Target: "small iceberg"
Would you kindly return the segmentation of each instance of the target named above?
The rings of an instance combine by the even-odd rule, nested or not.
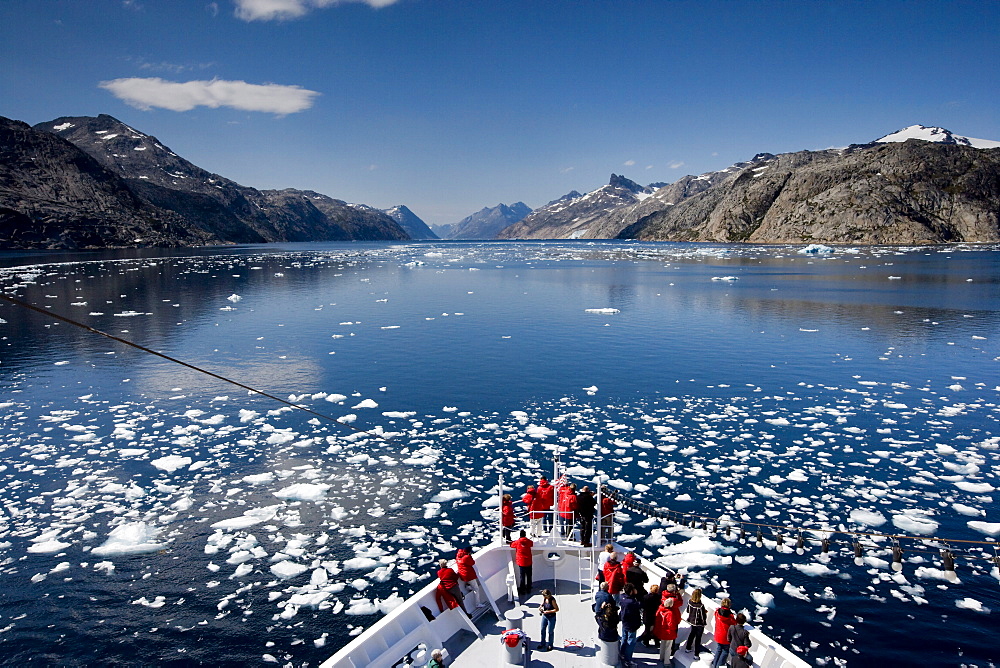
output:
[[[827,254],[836,252],[833,248],[822,244],[811,244],[797,251],[800,254]]]
[[[586,313],[606,315],[611,315],[620,313],[620,309],[610,308],[593,308],[589,309],[584,309]]]

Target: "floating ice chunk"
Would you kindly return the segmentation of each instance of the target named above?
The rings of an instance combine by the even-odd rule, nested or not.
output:
[[[980,521],[970,521],[966,523],[969,528],[988,536],[995,537],[1000,536],[1000,523],[992,523]]]
[[[582,388],[582,389],[587,392],[588,395],[592,396],[596,394],[599,388],[595,385],[593,385],[588,387]]]
[[[895,526],[903,531],[920,535],[929,535],[935,532],[938,528],[939,524],[923,515],[914,512],[907,514],[899,514],[893,515],[892,521]]]
[[[376,559],[369,557],[359,557],[344,560],[343,565],[344,570],[371,570],[381,565],[381,562]]]
[[[289,560],[284,560],[273,564],[270,568],[271,572],[277,577],[283,579],[288,579],[294,577],[303,573],[309,569],[306,565],[296,563]]]
[[[614,308],[590,308],[585,310],[586,313],[606,315],[618,314],[621,310]]]
[[[959,583],[961,581],[956,577],[943,570],[931,567],[923,567],[921,566],[916,569],[914,573],[915,577],[930,579],[940,579],[955,583]]]
[[[692,498],[690,494],[682,494],[677,496],[673,499],[676,501],[692,501]]]
[[[730,282],[737,281],[739,277],[733,276],[722,276],[718,277],[712,277],[711,281],[719,281]]]
[[[763,608],[774,608],[774,595],[767,592],[751,591],[750,595],[757,605]]]
[[[858,524],[862,524],[873,527],[879,527],[886,523],[887,519],[884,515],[879,512],[865,509],[858,508],[851,511],[849,518],[850,521]]]
[[[351,600],[348,608],[344,613],[348,615],[368,615],[377,613],[378,609],[374,603],[374,602],[365,598]]]
[[[92,549],[91,553],[100,556],[126,555],[155,552],[165,548],[166,544],[154,541],[159,532],[158,528],[141,521],[137,521],[120,525],[112,530],[103,544]]]
[[[155,467],[168,473],[172,473],[180,468],[190,465],[194,461],[189,457],[174,455],[169,455],[153,460],[150,463]]]
[[[346,400],[347,398],[344,394],[330,394],[324,399],[327,401],[333,403],[340,403]]]
[[[952,508],[958,513],[963,515],[976,517],[986,515],[985,511],[960,503],[953,503]]]
[[[805,574],[814,577],[839,574],[839,571],[828,567],[827,565],[820,563],[792,563],[793,567]]]
[[[775,418],[765,419],[765,422],[777,426],[787,426],[791,423],[784,417],[779,418]]]
[[[967,597],[956,601],[956,608],[971,610],[979,613],[988,614],[991,612],[990,608],[984,606],[981,601]]]
[[[981,494],[991,493],[997,489],[989,483],[984,482],[982,483],[974,483],[966,481],[959,481],[954,483],[956,487],[964,491],[972,493]]]
[[[241,480],[246,483],[253,484],[262,484],[272,482],[275,478],[275,474],[272,472],[264,472],[266,473],[255,474],[244,476]]]
[[[371,408],[377,408],[378,404],[371,399],[366,399],[351,407],[352,409]]]
[[[432,497],[431,502],[440,503],[451,501],[467,497],[470,495],[469,492],[462,490],[455,489],[453,490],[446,490],[439,493]]]
[[[219,521],[212,524],[210,528],[221,530],[237,530],[272,520],[280,509],[280,505],[274,505],[252,509],[245,511],[242,516]]]
[[[822,244],[811,244],[797,251],[800,254],[829,254],[835,252],[833,248]]]
[[[113,562],[109,561],[101,561],[93,565],[93,568],[98,571],[104,571],[109,574],[115,570],[115,566]]]
[[[332,594],[327,591],[319,591],[317,592],[304,592],[293,594],[288,601],[289,606],[316,608],[328,598]]]
[[[237,294],[231,294],[230,296],[226,298],[229,302],[236,303],[242,300],[241,296]]]
[[[785,582],[783,590],[786,594],[794,598],[797,598],[801,600],[807,601],[811,600],[804,587],[797,587],[788,582]]]
[[[27,552],[35,554],[49,554],[59,552],[72,545],[71,543],[67,543],[54,539],[37,541],[27,548]]]
[[[318,501],[324,498],[331,485],[322,483],[296,483],[273,493],[277,497],[289,501]]]
[[[259,416],[258,412],[246,409],[239,409],[239,416],[240,422],[245,423],[250,421],[254,419]]]
[[[533,425],[529,425],[525,430],[526,435],[531,438],[539,439],[543,439],[547,436],[552,436],[558,433],[554,430],[545,426]]]

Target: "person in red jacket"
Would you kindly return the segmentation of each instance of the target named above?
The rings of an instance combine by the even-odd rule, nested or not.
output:
[[[471,550],[461,549],[457,550],[456,559],[459,581],[459,588],[465,598],[471,593],[476,597],[473,600],[473,608],[477,607],[479,600],[478,576],[475,567],[475,561],[471,554]]]
[[[715,625],[714,638],[716,645],[712,663],[711,664],[712,668],[719,668],[725,665],[728,661],[730,651],[729,628],[736,624],[736,619],[731,610],[731,600],[728,598],[724,598],[720,601],[720,605],[716,610],[714,614],[715,620]]]
[[[521,530],[519,538],[511,543],[511,546],[514,550],[514,559],[519,571],[518,593],[523,596],[530,592],[532,585],[532,553],[533,541],[527,538],[525,530]]]
[[[608,585],[608,591],[614,599],[617,605],[619,600],[620,595],[625,583],[625,577],[620,564],[615,557],[611,557],[605,564],[603,570],[605,581]]]
[[[609,496],[605,495],[601,497],[600,520],[600,528],[601,526],[600,541],[603,543],[611,542],[613,534],[614,518],[613,514],[616,501]]]
[[[559,511],[561,519],[561,533],[562,537],[571,537],[575,526],[577,504],[576,485],[572,483],[559,487]]]
[[[449,567],[446,559],[440,559],[438,563],[439,567],[437,574],[439,581],[437,589],[440,607],[440,600],[443,599],[449,609],[458,606],[465,610],[463,602],[463,595],[459,588],[458,583],[459,577],[457,573]]]
[[[554,488],[545,476],[542,475],[536,488],[536,495],[533,509],[542,512],[543,517],[544,531],[547,532],[551,530],[553,518],[551,511],[554,500]]]
[[[677,598],[671,596],[667,596],[662,599],[656,614],[653,630],[653,635],[660,643],[660,653],[659,657],[662,664],[673,666],[673,650],[678,633],[681,613]]]
[[[525,494],[523,495],[522,500],[526,507],[530,521],[529,525],[532,535],[537,536],[542,534],[541,528],[543,513],[535,506],[539,503],[537,500],[537,491],[534,486],[529,485]]]
[[[503,540],[508,543],[512,541],[512,529],[515,525],[515,514],[511,495],[506,494],[502,497],[501,508],[501,523],[503,534]]]

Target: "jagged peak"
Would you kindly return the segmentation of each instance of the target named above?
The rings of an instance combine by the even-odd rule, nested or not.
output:
[[[634,193],[646,190],[644,187],[622,175],[619,175],[612,173],[609,182],[609,186],[621,188]]]

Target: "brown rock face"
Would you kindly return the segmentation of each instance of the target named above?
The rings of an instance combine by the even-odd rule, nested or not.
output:
[[[647,215],[624,229],[618,237],[648,240],[663,240],[772,243],[920,244],[950,242],[1000,242],[1000,149],[984,149],[912,140],[902,143],[854,146],[842,151],[801,152],[781,155],[747,168],[736,176],[670,207]]]

